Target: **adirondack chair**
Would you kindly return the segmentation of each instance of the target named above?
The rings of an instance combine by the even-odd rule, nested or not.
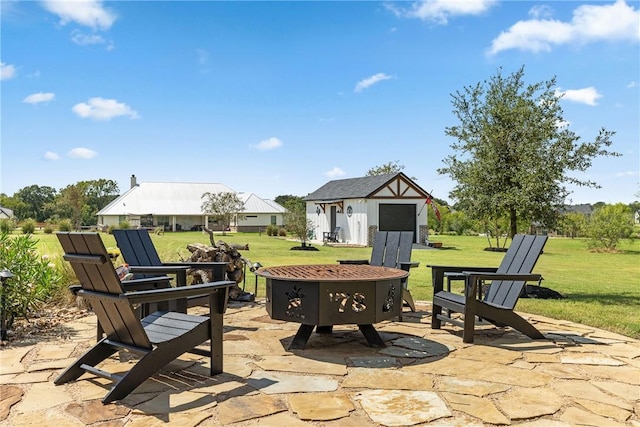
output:
[[[498,326],[510,326],[535,340],[545,338],[533,325],[514,312],[514,308],[527,281],[541,281],[541,275],[531,273],[547,241],[547,236],[515,235],[510,246],[498,268],[482,267],[442,266],[430,265],[426,267],[431,267],[434,292],[433,299],[432,329],[440,329],[442,321],[453,323],[463,327],[463,342],[470,343],[474,341],[475,320],[476,316],[489,321]],[[465,280],[464,295],[444,290],[444,278],[456,280]],[[451,318],[450,312],[464,313],[464,322]],[[487,291],[482,296],[482,286],[485,281],[491,282]],[[442,315],[442,308],[449,310],[449,315]]]
[[[187,269],[194,268],[212,271],[212,281],[220,281],[226,279],[227,262],[162,262],[147,229],[115,229],[113,235],[124,260],[129,265],[131,273],[138,273],[146,277],[161,274],[174,274],[176,278],[176,284],[179,287],[187,284]],[[201,298],[189,298],[187,303],[188,307],[206,304],[206,299]]]
[[[147,379],[167,364],[186,352],[209,356],[211,361],[210,375],[220,373],[223,369],[222,335],[223,331],[223,315],[226,308],[227,294],[232,281],[223,281],[176,288],[153,289],[138,291],[127,291],[119,279],[98,233],[81,233],[65,232],[56,234],[65,252],[64,259],[71,263],[80,284],[71,287],[72,292],[88,300],[104,330],[105,336],[75,361],[53,381],[57,385],[74,381],[86,372],[112,380],[114,384],[102,400],[104,404],[124,398]],[[206,295],[209,300],[209,316],[197,316],[168,311],[158,311],[140,319],[133,305],[183,298],[194,295]],[[95,367],[120,349],[143,355],[125,374],[114,374]],[[209,350],[195,348],[208,341]]]
[[[417,267],[420,263],[410,261],[413,243],[413,232],[407,231],[398,232],[398,231],[389,232],[385,231],[378,231],[375,236],[370,260],[338,260],[339,263],[346,264],[367,264],[386,267],[399,268],[408,271],[413,267]],[[403,281],[403,300],[409,307],[411,311],[416,312],[415,304],[411,294],[408,288],[408,278]]]
[[[341,227],[337,227],[331,232],[324,232],[323,235],[323,242],[338,242],[339,240],[339,234]]]

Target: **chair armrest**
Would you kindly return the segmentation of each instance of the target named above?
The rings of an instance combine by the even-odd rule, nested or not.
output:
[[[444,281],[445,273],[462,273],[463,271],[494,272],[498,269],[494,267],[474,267],[454,266],[432,265],[425,266],[432,269],[432,285],[434,289],[434,294],[444,290]]]
[[[172,274],[176,274],[183,271],[186,272],[189,268],[189,266],[168,266],[165,265],[161,266],[129,266],[129,271],[135,273],[153,273]]]
[[[463,271],[462,274],[475,280],[504,280],[529,281],[540,281],[543,277],[539,274],[535,274],[529,273],[525,274],[515,273],[495,273],[476,271]]]
[[[369,264],[369,260],[359,260],[355,259],[357,260],[338,260],[336,261],[340,264],[348,264],[363,265],[367,265]]]
[[[465,271],[484,272],[495,272],[497,269],[497,267],[482,267],[472,266],[474,267],[466,266],[454,266],[432,265],[426,265],[427,268],[431,268],[433,270],[437,270],[445,272],[461,272]]]
[[[523,274],[513,273],[509,274],[505,273],[493,273],[474,271],[464,271],[465,279],[465,295],[479,295],[478,290],[478,284],[485,280],[510,280],[527,282],[528,281],[538,281],[542,280],[542,276],[539,274]]]
[[[192,261],[194,262],[187,261],[182,262],[163,262],[162,265],[165,266],[179,266],[193,268],[203,269],[203,268],[207,269],[225,267],[229,264],[226,262],[202,262]]]
[[[419,266],[420,263],[418,262],[412,261],[409,261],[405,262],[400,262],[398,263],[401,269],[407,271],[409,271],[410,268],[414,268]]]
[[[136,291],[152,289],[158,289],[158,284],[166,284],[170,282],[171,278],[168,276],[158,276],[154,277],[144,278],[125,280],[121,281],[121,285],[125,290],[125,292],[132,291]],[[170,286],[164,286],[165,288]]]
[[[209,295],[220,290],[229,290],[227,289],[237,283],[233,281],[219,281],[182,287],[157,289],[140,291],[128,292],[123,295],[132,303],[145,303],[165,301],[195,296]]]
[[[163,262],[163,266],[185,266],[192,269],[199,270],[212,270],[212,281],[218,281],[226,279],[226,269],[229,263],[225,262],[194,262],[187,261],[185,262]]]
[[[160,273],[164,275],[169,274],[176,274],[176,286],[186,286],[187,282],[187,270],[190,268],[187,266],[162,266],[129,266],[129,271],[133,273],[143,273],[141,274],[149,273],[153,274]]]

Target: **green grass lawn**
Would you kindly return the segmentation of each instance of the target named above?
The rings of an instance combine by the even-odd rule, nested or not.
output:
[[[561,300],[520,299],[517,307],[519,311],[577,322],[640,339],[640,246],[640,242],[624,242],[621,246],[622,253],[594,253],[589,251],[583,239],[550,238],[534,270],[545,277],[542,285],[559,292],[568,298]],[[413,251],[412,261],[418,261],[420,266],[411,270],[409,288],[415,300],[432,300],[431,271],[426,265],[498,266],[504,253],[483,250],[488,244],[486,238],[462,236],[435,236],[430,240],[441,242],[450,249],[429,249]],[[295,264],[309,264],[336,263],[338,259],[369,259],[372,248],[345,248],[318,246],[319,251],[292,251],[291,247],[300,246],[298,242],[256,233],[217,233],[215,239],[230,243],[249,244],[250,250],[241,252],[244,257],[267,266]],[[176,261],[188,258],[190,253],[185,247],[190,243],[209,243],[209,236],[200,232],[180,232],[151,236],[163,261]],[[55,235],[36,234],[40,253],[52,256],[61,256],[61,249]],[[246,291],[254,292],[255,276],[247,270]],[[107,247],[115,247],[115,241],[112,235],[101,234]],[[258,297],[264,297],[264,279],[259,278]]]

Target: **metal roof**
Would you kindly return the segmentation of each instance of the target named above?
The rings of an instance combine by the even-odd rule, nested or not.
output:
[[[244,213],[285,213],[285,208],[273,201],[269,200],[262,199],[253,193],[237,193],[237,195],[244,203]]]
[[[237,193],[231,188],[219,183],[195,183],[143,182],[134,186],[97,213],[104,216],[115,215],[202,215],[203,194],[210,193],[230,192],[235,193],[247,203],[244,213],[283,213],[285,208],[278,210],[272,205],[276,202],[268,203],[251,193]]]

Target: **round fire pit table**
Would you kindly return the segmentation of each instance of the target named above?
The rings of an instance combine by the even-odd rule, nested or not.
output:
[[[296,322],[301,324],[288,349],[304,349],[314,328],[321,333],[331,333],[333,325],[356,324],[371,347],[385,347],[384,343],[372,324],[400,316],[403,304],[401,279],[408,277],[408,272],[400,269],[367,265],[341,264],[329,264],[325,265],[294,265],[259,268],[255,274],[266,278],[266,308],[272,319]]]

